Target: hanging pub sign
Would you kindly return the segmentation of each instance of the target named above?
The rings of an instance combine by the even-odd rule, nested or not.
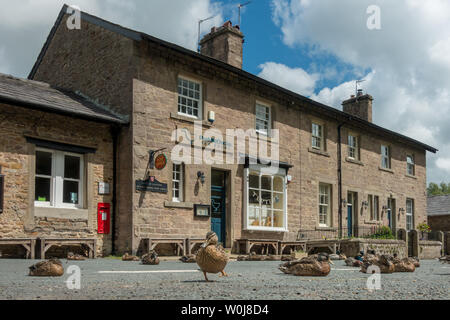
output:
[[[167,164],[167,159],[165,155],[166,154],[161,154],[157,156],[155,160],[155,168],[159,170],[161,170],[165,168]]]
[[[149,192],[160,193],[164,193],[164,194],[168,193],[168,185],[160,182],[153,176],[150,176],[148,179],[144,180],[137,180],[136,183],[136,191]]]

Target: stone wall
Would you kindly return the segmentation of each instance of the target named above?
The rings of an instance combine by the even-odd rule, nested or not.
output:
[[[438,241],[419,240],[419,258],[422,259],[434,259],[438,258],[442,256],[442,243]]]
[[[112,192],[113,160],[111,135],[109,125],[26,109],[9,105],[0,104],[0,163],[5,179],[4,212],[0,216],[0,238],[41,237],[97,237],[98,255],[109,254],[111,250],[111,235],[97,235],[97,203],[102,202],[111,203],[112,194],[105,196],[98,194],[98,182],[102,181],[110,183]],[[42,139],[95,148],[96,153],[85,155],[85,200],[85,208],[78,210],[63,210],[51,208],[34,208],[34,199],[35,145],[26,142],[25,135],[36,137]]]
[[[368,250],[374,250],[378,254],[387,254],[392,255],[395,253],[401,258],[408,257],[408,251],[407,246],[405,241],[399,240],[358,239],[350,239],[348,240],[343,240],[340,242],[341,252],[345,254],[348,257],[353,257],[359,255],[360,251],[367,253]]]
[[[450,215],[443,215],[439,216],[428,216],[428,224],[433,231],[450,231]]]

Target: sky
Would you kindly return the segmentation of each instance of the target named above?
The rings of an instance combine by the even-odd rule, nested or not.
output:
[[[441,150],[436,154],[427,154],[427,182],[450,182],[450,0],[254,0],[242,10],[241,29],[245,36],[243,69],[295,92],[341,110],[341,102],[355,93],[355,80],[366,80],[361,85],[362,89],[374,97],[373,118],[374,123],[426,143]],[[197,20],[215,16],[210,20],[202,24],[202,34],[207,33],[213,25],[218,26],[227,20],[238,23],[238,1],[198,0],[129,0],[75,0],[69,5],[76,5],[85,11],[124,26],[144,32],[193,50],[197,47]],[[20,77],[27,77],[65,0],[26,0],[20,1],[0,0],[0,72]],[[368,20],[373,23],[373,11],[368,12],[368,8],[375,5],[379,10],[379,28],[368,29]]]

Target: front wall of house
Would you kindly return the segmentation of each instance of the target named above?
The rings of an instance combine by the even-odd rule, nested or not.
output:
[[[101,124],[22,108],[8,105],[0,104],[0,165],[5,176],[4,212],[0,216],[0,238],[47,237],[75,238],[79,237],[90,238],[97,237],[98,254],[109,254],[111,250],[111,240],[110,235],[97,235],[97,203],[111,203],[112,198],[113,154],[109,125]],[[95,148],[97,152],[84,155],[85,184],[84,189],[84,209],[63,210],[52,208],[38,208],[34,206],[35,156],[36,145],[27,142],[25,136],[30,136],[49,141],[55,141],[80,146]],[[103,196],[98,194],[98,182],[108,182],[111,187],[111,194]]]

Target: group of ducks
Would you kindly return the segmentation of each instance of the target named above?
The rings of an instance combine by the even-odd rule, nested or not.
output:
[[[378,255],[372,250],[365,254],[362,252],[354,258],[347,258],[343,255],[330,255],[326,253],[320,253],[308,256],[298,260],[288,261],[278,267],[284,273],[299,276],[326,276],[330,273],[332,261],[336,259],[343,260],[349,266],[361,268],[361,272],[367,272],[372,265],[378,267],[381,273],[406,272],[414,272],[416,268],[420,266],[419,258],[408,258],[400,259],[395,253],[393,256],[387,255]],[[223,247],[218,244],[218,236],[212,231],[207,233],[205,241],[197,252],[195,256],[188,256],[181,259],[184,262],[196,262],[203,273],[206,281],[209,282],[207,274],[216,274],[220,273],[224,277],[228,276],[225,271],[226,266],[229,258]],[[61,276],[65,273],[61,262],[57,259],[51,259],[49,260],[40,262],[30,267],[30,276]],[[155,251],[151,252],[142,256],[141,258],[127,254],[122,257],[122,261],[140,261],[146,265],[158,265],[160,261]],[[84,257],[68,253],[68,260],[84,260]],[[450,256],[446,256],[440,259],[443,262],[450,263]]]

